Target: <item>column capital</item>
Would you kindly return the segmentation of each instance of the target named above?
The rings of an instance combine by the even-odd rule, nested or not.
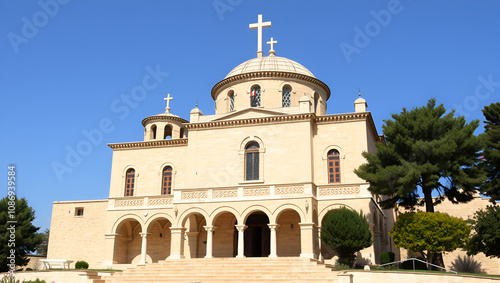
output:
[[[315,223],[311,222],[305,222],[303,223],[298,223],[301,229],[313,229],[316,225]]]
[[[200,233],[198,232],[186,232],[186,235],[189,237],[196,236]]]
[[[121,235],[114,233],[110,233],[112,234],[107,234],[103,235],[105,236],[105,239],[117,239],[115,238]]]
[[[245,225],[235,225],[236,229],[240,232],[241,231],[243,231],[249,226]]]
[[[273,230],[275,230],[281,225],[277,224],[267,224],[270,229]]]
[[[187,230],[186,228],[182,227],[172,227],[168,228],[171,230],[171,233],[180,233],[178,234],[185,232],[183,231]]]
[[[146,236],[152,233],[142,232],[140,232],[139,235],[144,238],[148,237]]]
[[[207,232],[211,232],[215,230],[217,227],[213,226],[203,226]]]

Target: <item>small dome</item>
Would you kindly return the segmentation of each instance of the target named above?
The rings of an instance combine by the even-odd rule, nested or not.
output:
[[[230,72],[225,78],[231,77],[237,75],[256,72],[265,71],[274,71],[296,73],[308,76],[315,78],[313,74],[306,68],[302,65],[292,60],[283,57],[269,56],[265,56],[267,57],[254,58],[247,61],[239,65]]]

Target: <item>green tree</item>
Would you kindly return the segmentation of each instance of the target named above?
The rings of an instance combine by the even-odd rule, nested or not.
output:
[[[326,219],[322,224],[321,231],[321,239],[324,244],[329,246],[337,252],[339,257],[339,263],[352,266],[356,257],[355,253],[371,245],[373,241],[372,236],[367,219],[363,216],[362,211],[358,212],[352,210],[345,207],[343,207],[339,210],[333,211],[328,213]]]
[[[411,212],[400,215],[394,225],[389,235],[393,237],[394,242],[397,247],[401,247],[415,252],[419,252],[424,255],[428,262],[433,262],[428,253],[435,254],[439,254],[445,251],[450,252],[458,248],[465,247],[471,230],[466,221],[460,218],[453,217],[445,213],[435,212],[437,213],[421,212]]]
[[[466,248],[469,255],[475,255],[480,252],[482,252],[487,256],[500,258],[500,207],[495,205],[496,206],[489,206],[484,210],[480,210],[475,213],[472,221],[471,222],[471,226],[474,232]]]
[[[25,254],[36,251],[36,246],[40,244],[42,240],[41,235],[37,233],[40,227],[36,227],[31,223],[35,218],[35,211],[29,206],[25,198],[18,199],[13,196],[11,198],[5,197],[0,200],[0,272],[8,271],[11,260],[11,250],[13,250],[15,264],[19,266],[25,266],[29,261]]]
[[[485,117],[485,131],[483,135],[484,138],[485,148],[483,153],[484,157],[482,167],[486,173],[487,179],[481,186],[481,193],[492,198],[489,199],[493,203],[500,199],[500,102],[496,102],[484,107],[483,114]]]
[[[42,242],[36,247],[37,254],[43,256],[47,256],[48,248],[48,242],[50,233],[50,229],[46,228],[43,233],[38,233],[40,234],[42,238]]]
[[[367,162],[354,171],[361,178],[367,180],[370,184],[369,190],[375,194],[389,196],[380,203],[382,207],[388,209],[398,205],[408,208],[425,205],[427,212],[434,212],[434,205],[438,204],[446,197],[453,203],[461,203],[470,201],[479,186],[485,178],[485,174],[476,166],[480,159],[481,151],[483,147],[481,139],[475,136],[474,132],[480,123],[477,119],[467,124],[463,116],[454,117],[454,111],[447,112],[443,105],[436,106],[436,99],[430,99],[426,106],[415,108],[410,111],[404,108],[400,114],[392,114],[393,120],[386,120],[383,129],[386,143],[376,143],[376,154],[362,152]],[[433,192],[438,193],[439,197],[433,198]],[[420,198],[419,189],[423,194],[424,198]]]

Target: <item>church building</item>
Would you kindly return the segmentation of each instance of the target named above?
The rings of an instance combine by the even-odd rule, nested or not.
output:
[[[268,42],[270,49],[266,57],[262,49],[262,28],[271,27],[271,22],[264,22],[259,14],[257,23],[249,25],[258,32],[257,57],[239,64],[211,88],[211,96],[215,103],[215,114],[205,115],[196,106],[186,119],[175,115],[171,108],[172,96],[167,95],[165,112],[142,119],[144,141],[108,144],[113,153],[109,198],[102,200],[54,202],[48,252],[48,259],[86,260],[92,268],[113,268],[118,269],[170,259],[226,257],[302,257],[328,261],[336,254],[320,242],[321,225],[328,213],[344,206],[366,214],[374,238],[374,244],[358,253],[358,263],[377,263],[381,251],[397,252],[388,233],[394,222],[394,211],[382,209],[377,203],[380,197],[367,191],[369,184],[352,172],[365,162],[361,152],[376,152],[375,143],[385,141],[377,132],[365,100],[360,97],[355,100],[353,109],[340,114],[327,114],[327,103],[332,100],[330,88],[304,66],[292,60],[276,55],[273,38]]]

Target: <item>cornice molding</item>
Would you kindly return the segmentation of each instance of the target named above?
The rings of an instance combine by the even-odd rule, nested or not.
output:
[[[313,113],[307,113],[303,114],[297,114],[278,116],[273,116],[256,118],[238,119],[232,120],[218,121],[198,123],[191,123],[183,125],[189,130],[196,129],[203,129],[225,127],[230,127],[248,125],[264,124],[280,122],[287,122],[307,120],[312,120],[316,115]]]
[[[112,144],[108,144],[108,146],[114,150],[140,149],[147,148],[156,148],[176,146],[180,146],[187,145],[188,141],[187,137],[182,139],[159,140],[158,140],[139,142],[118,143]]]
[[[372,117],[371,112],[364,112],[358,113],[354,112],[356,113],[338,114],[324,116],[320,116],[316,118],[316,122],[319,123],[337,122],[357,120],[366,120],[367,124],[371,131],[374,140],[383,142],[382,138],[378,134]]]
[[[188,121],[182,118],[175,116],[159,115],[155,115],[153,116],[149,116],[142,120],[142,125],[145,126],[149,123],[151,122],[158,121],[175,121],[181,123],[189,123]]]
[[[331,92],[329,87],[325,83],[320,80],[313,77],[301,74],[289,72],[271,71],[259,71],[261,72],[256,72],[241,74],[229,77],[217,83],[212,89],[211,94],[213,99],[215,100],[215,95],[220,89],[229,84],[235,82],[242,80],[250,79],[263,78],[276,78],[295,79],[305,81],[316,85],[324,89],[326,93],[328,99],[329,99]]]

